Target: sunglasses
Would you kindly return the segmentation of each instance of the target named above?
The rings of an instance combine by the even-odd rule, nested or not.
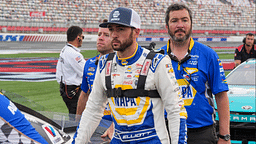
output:
[[[84,39],[84,36],[79,36],[83,39]]]

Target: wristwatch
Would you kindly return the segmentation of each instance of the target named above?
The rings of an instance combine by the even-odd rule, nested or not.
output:
[[[217,136],[220,138],[225,140],[226,141],[230,140],[230,134],[222,135],[218,134]]]

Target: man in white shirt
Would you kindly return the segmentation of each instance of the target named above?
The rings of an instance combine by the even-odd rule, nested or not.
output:
[[[56,77],[57,81],[60,85],[60,94],[62,97],[69,111],[69,114],[76,114],[77,104],[78,99],[81,91],[80,86],[82,82],[83,72],[84,66],[86,61],[78,48],[82,46],[82,39],[84,39],[84,37],[82,33],[83,31],[80,27],[76,26],[71,26],[67,31],[67,43],[61,51],[56,70]]]

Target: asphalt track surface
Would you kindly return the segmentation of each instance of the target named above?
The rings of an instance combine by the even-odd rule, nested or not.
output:
[[[65,46],[66,43],[64,42],[1,42],[0,45],[0,54],[4,54],[21,53],[31,53],[35,52],[39,53],[42,52],[42,53],[47,52],[54,52],[59,53],[61,49]],[[212,47],[236,47],[242,44],[242,42],[201,42]],[[96,42],[83,42],[82,47],[79,49],[84,50],[95,50],[96,48]],[[155,50],[165,45],[168,42],[155,42],[156,44]],[[152,42],[138,42],[139,45],[144,46],[150,46],[148,45]]]

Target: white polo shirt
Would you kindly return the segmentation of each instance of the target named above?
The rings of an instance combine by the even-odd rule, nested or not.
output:
[[[80,49],[79,49],[72,45],[68,43],[67,44],[61,51],[59,59],[57,64],[56,71],[56,78],[58,83],[60,83],[62,76],[62,82],[67,85],[80,85],[82,82],[83,73],[85,62],[86,62],[83,56],[80,52]]]

